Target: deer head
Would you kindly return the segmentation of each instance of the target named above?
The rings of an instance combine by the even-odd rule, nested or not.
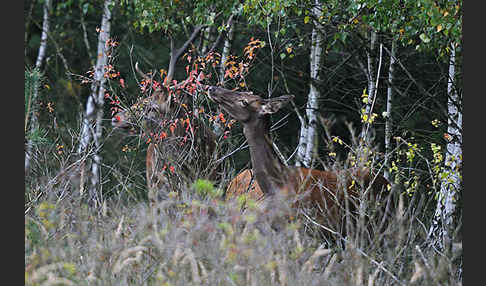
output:
[[[243,124],[243,131],[250,147],[250,153],[254,173],[261,190],[266,194],[274,194],[279,192],[285,185],[287,181],[285,167],[280,161],[274,152],[269,134],[269,115],[276,112],[287,104],[294,97],[291,95],[284,95],[276,98],[264,99],[257,95],[247,92],[238,92],[212,86],[208,88],[209,97],[220,106],[234,118]]]
[[[217,103],[234,118],[240,122],[245,123],[258,120],[268,114],[274,113],[287,104],[295,96],[291,95],[284,95],[276,98],[266,99],[261,98],[261,97],[250,92],[238,92],[229,90],[222,88],[211,86],[208,90],[210,98]]]
[[[136,103],[114,115],[112,119],[112,125],[113,127],[127,130],[136,128],[137,127],[141,127],[148,130],[152,130],[159,124],[161,119],[165,118],[175,113],[177,107],[171,104],[172,98],[167,91],[163,89],[160,85],[152,85],[153,82],[151,77],[139,70],[137,62],[135,66],[136,71],[141,75],[144,81],[145,85],[151,87],[147,90],[152,92],[152,95],[144,98],[140,98]]]

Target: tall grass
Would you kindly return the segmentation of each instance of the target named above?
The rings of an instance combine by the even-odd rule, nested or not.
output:
[[[321,236],[313,234],[311,221],[304,217],[285,224],[278,232],[272,229],[270,222],[275,214],[264,214],[250,203],[246,211],[241,213],[238,201],[226,202],[188,185],[181,193],[169,192],[168,199],[160,202],[161,214],[154,214],[146,202],[130,203],[115,198],[108,200],[99,211],[91,209],[75,196],[66,196],[61,200],[52,195],[41,198],[25,216],[25,281],[27,285],[52,285],[58,283],[69,285],[461,285],[461,280],[458,271],[461,259],[461,243],[456,243],[452,252],[439,252],[427,247],[425,221],[418,207],[405,207],[393,217],[385,233],[375,234],[370,243],[358,244],[351,233],[343,239],[337,236],[329,243]]]
[[[143,184],[123,174],[122,161],[106,168],[104,179],[121,190],[104,197],[101,208],[89,208],[79,193],[78,158],[74,153],[75,148],[65,146],[62,154],[53,143],[44,147],[48,152],[41,152],[45,156],[36,158],[35,168],[43,168],[41,176],[29,178],[26,191],[25,214],[25,285],[297,285],[462,285],[462,239],[458,231],[452,249],[440,251],[428,245],[427,231],[432,218],[428,206],[434,206],[432,197],[423,192],[415,192],[410,196],[401,192],[399,188],[393,194],[394,210],[385,230],[367,235],[369,229],[378,229],[376,224],[368,225],[359,220],[359,215],[352,220],[361,222],[350,226],[345,236],[330,233],[326,226],[314,220],[314,210],[299,210],[299,214],[282,220],[282,213],[289,209],[283,201],[269,212],[263,212],[257,203],[247,200],[244,211],[241,210],[243,200],[225,201],[221,198],[222,191],[229,178],[225,177],[219,186],[203,181],[185,181],[174,189],[163,189],[166,199],[151,205],[143,197],[131,196],[130,189],[147,190]],[[364,201],[364,213],[379,217],[377,202]],[[338,168],[349,163],[339,161],[329,168]],[[277,219],[281,223],[276,231],[274,223]],[[345,229],[346,225],[339,225],[334,229]],[[130,176],[144,176],[133,171]],[[154,212],[155,206],[161,213]]]

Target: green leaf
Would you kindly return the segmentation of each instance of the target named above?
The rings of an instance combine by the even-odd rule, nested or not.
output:
[[[84,15],[86,15],[88,11],[89,5],[89,3],[84,3],[82,7],[82,11]]]
[[[419,38],[425,43],[429,43],[430,42],[430,38],[424,33],[420,34]]]
[[[310,17],[309,16],[305,16],[304,19],[304,23],[306,24],[310,21]]]

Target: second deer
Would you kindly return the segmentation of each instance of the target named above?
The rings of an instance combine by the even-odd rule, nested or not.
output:
[[[141,130],[146,136],[148,143],[146,158],[146,177],[149,194],[149,198],[152,202],[156,200],[155,194],[161,189],[180,189],[177,184],[185,182],[191,182],[200,177],[218,180],[218,166],[213,159],[216,149],[216,136],[201,120],[190,115],[182,97],[169,96],[169,90],[162,85],[155,85],[150,96],[139,99],[136,103],[114,115],[112,122],[114,128],[126,130]],[[137,64],[134,69],[143,77],[145,82],[151,84],[153,80],[147,75],[140,71]]]

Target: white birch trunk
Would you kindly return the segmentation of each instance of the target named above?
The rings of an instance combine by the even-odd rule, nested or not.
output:
[[[390,167],[390,157],[392,148],[391,144],[392,126],[392,118],[391,116],[393,99],[394,95],[393,89],[394,79],[394,70],[396,59],[396,41],[394,38],[392,41],[392,46],[391,50],[389,71],[388,76],[387,99],[386,110],[385,133],[385,149],[384,176],[387,180],[391,181],[389,169]]]
[[[370,119],[372,111],[372,105],[376,91],[376,86],[377,76],[375,76],[376,70],[376,51],[377,35],[375,31],[371,30],[369,35],[370,45],[369,49],[367,52],[367,73],[368,83],[367,92],[368,96],[367,101],[364,107],[366,116],[367,115]],[[369,124],[365,123],[362,127],[361,138],[366,140],[366,132],[368,128]]]
[[[78,149],[79,155],[88,152],[91,159],[91,180],[89,188],[89,200],[96,203],[97,194],[97,190],[100,180],[100,174],[99,167],[101,163],[101,157],[99,153],[101,146],[100,140],[102,136],[102,123],[104,99],[105,90],[104,86],[106,79],[104,76],[104,70],[107,63],[107,48],[106,43],[110,36],[110,26],[112,0],[106,0],[104,4],[104,8],[101,25],[101,29],[99,33],[97,52],[97,59],[94,74],[93,82],[91,86],[91,92],[86,105],[86,111],[82,123],[80,139],[80,143]],[[84,192],[84,182],[81,182],[80,192]],[[88,150],[88,148],[94,142],[94,150]]]
[[[47,39],[49,31],[50,26],[49,21],[49,15],[51,8],[51,0],[45,0],[43,8],[43,24],[42,29],[41,40],[35,67],[40,71],[44,60],[46,51],[47,43]],[[24,169],[26,175],[30,168],[31,159],[31,155],[33,146],[33,142],[30,138],[27,143],[25,154]],[[31,119],[30,134],[38,128],[38,122],[36,113],[32,112]],[[36,88],[33,93],[31,100],[32,103],[35,102],[38,95],[38,89]]]
[[[368,53],[367,52],[368,70],[368,101],[365,108],[366,108],[366,114],[370,114],[371,105],[372,103],[373,97],[375,94],[375,80],[376,82],[375,73],[376,58],[375,54],[377,37],[376,32],[372,30],[370,33],[370,49]]]
[[[323,27],[316,21],[314,21],[314,26],[312,34],[310,60],[310,74],[311,78],[310,85],[310,89],[306,106],[306,119],[301,129],[297,154],[296,166],[312,167],[311,166],[318,150],[318,142],[317,138],[318,132],[318,122],[319,102],[321,98],[321,93],[316,87],[315,83],[321,80],[319,73],[322,57],[323,48],[322,47],[323,37],[321,32],[319,30]],[[321,4],[316,0],[315,2],[316,6],[312,11],[317,19],[321,16]]]
[[[221,55],[220,76],[220,83],[224,86],[225,65],[230,53],[233,40],[234,30],[234,22],[231,18],[228,22],[228,24],[226,28],[227,30],[227,35],[224,42],[223,50]]]
[[[454,87],[455,79],[455,47],[452,43],[449,65],[449,77],[447,90],[448,92],[448,128],[447,132],[451,139],[447,144],[443,173],[445,177],[442,181],[434,218],[429,234],[431,236],[433,244],[442,248],[449,248],[451,244],[452,234],[454,223],[453,218],[453,214],[456,208],[456,203],[457,195],[461,190],[461,185],[462,177],[461,173],[462,157],[462,101]]]

